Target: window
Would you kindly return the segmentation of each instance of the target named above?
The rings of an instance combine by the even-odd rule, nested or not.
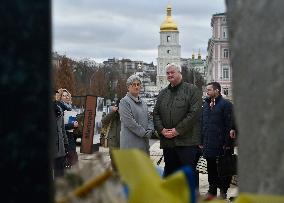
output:
[[[167,53],[170,54],[172,52],[169,50],[167,50]]]
[[[171,40],[171,36],[167,36],[167,42],[170,42]]]
[[[223,57],[225,58],[229,58],[229,50],[228,49],[224,49],[223,52]]]
[[[230,66],[226,65],[222,67],[223,71],[222,70],[223,75],[222,73],[223,79],[227,80],[225,79],[229,79],[229,67]]]
[[[223,87],[223,94],[227,96],[228,96],[229,92],[229,90],[226,86],[224,89]]]
[[[222,27],[222,31],[223,35],[222,37],[224,38],[228,38],[228,31],[227,27]]]

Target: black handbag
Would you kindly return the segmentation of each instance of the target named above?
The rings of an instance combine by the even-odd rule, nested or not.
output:
[[[219,177],[223,177],[237,175],[237,156],[236,154],[224,153],[226,154],[217,157],[216,162],[217,168],[217,172]]]

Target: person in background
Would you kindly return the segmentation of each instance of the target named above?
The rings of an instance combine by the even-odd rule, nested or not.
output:
[[[149,139],[152,135],[153,131],[153,126],[149,117],[147,104],[139,97],[139,95],[141,88],[141,79],[135,75],[131,75],[127,80],[126,84],[128,91],[125,97],[122,98],[119,105],[119,110],[121,123],[120,142],[120,149],[131,148],[136,148],[141,150],[145,152],[149,155]]]
[[[66,152],[66,148],[68,145],[68,140],[65,129],[64,123],[63,110],[61,106],[62,106],[59,100],[58,101],[59,96],[59,92],[57,91],[56,90],[54,97],[53,108],[54,112],[54,116],[55,128],[55,132],[52,134],[54,135],[52,140],[53,140],[52,152],[53,160],[53,167],[54,177],[60,177],[64,176],[64,169]]]
[[[111,163],[113,168],[116,169],[116,167],[115,167],[112,155],[112,150],[115,149],[119,149],[120,147],[120,136],[121,124],[119,112],[119,107],[120,99],[118,99],[115,104],[116,105],[112,106],[110,112],[102,118],[102,128],[109,128],[108,135],[106,135],[108,140],[108,145],[110,152]]]
[[[217,82],[212,82],[207,85],[207,93],[208,97],[206,99],[203,107],[202,120],[202,145],[200,146],[203,150],[203,156],[206,158],[208,175],[209,189],[207,194],[205,200],[211,200],[217,197],[217,188],[220,188],[220,196],[223,200],[227,198],[227,191],[230,186],[232,176],[224,177],[219,177],[217,171],[217,166],[216,161],[217,157],[226,153],[232,153],[233,151],[232,140],[230,136],[230,132],[232,129],[232,106],[231,102],[223,98],[221,94],[221,85]],[[232,136],[234,136],[232,132]]]
[[[58,90],[59,94],[59,100],[61,101],[61,105],[65,105],[64,112],[64,120],[65,128],[68,139],[69,144],[67,148],[67,157],[66,155],[67,160],[66,167],[70,167],[78,162],[78,156],[76,150],[76,138],[73,133],[74,129],[78,128],[78,123],[76,119],[76,112],[72,111],[72,98],[70,92],[66,89],[62,89],[62,88]]]

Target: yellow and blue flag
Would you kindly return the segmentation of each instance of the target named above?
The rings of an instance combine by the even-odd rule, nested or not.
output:
[[[196,203],[195,188],[195,174],[190,167],[185,167],[173,174],[163,179],[158,173],[148,155],[141,151],[137,149],[128,149],[126,150],[113,150],[113,154],[114,160],[122,180],[127,186],[129,190],[128,203],[149,203],[153,202],[158,203]]]

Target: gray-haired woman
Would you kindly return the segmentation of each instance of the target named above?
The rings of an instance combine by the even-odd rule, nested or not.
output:
[[[153,132],[153,125],[148,113],[148,109],[147,105],[139,96],[141,88],[141,80],[137,75],[133,75],[128,78],[126,83],[128,91],[125,97],[121,99],[119,106],[119,110],[121,123],[120,142],[120,148],[124,149],[125,148],[136,148],[141,150],[149,154],[149,139]]]

